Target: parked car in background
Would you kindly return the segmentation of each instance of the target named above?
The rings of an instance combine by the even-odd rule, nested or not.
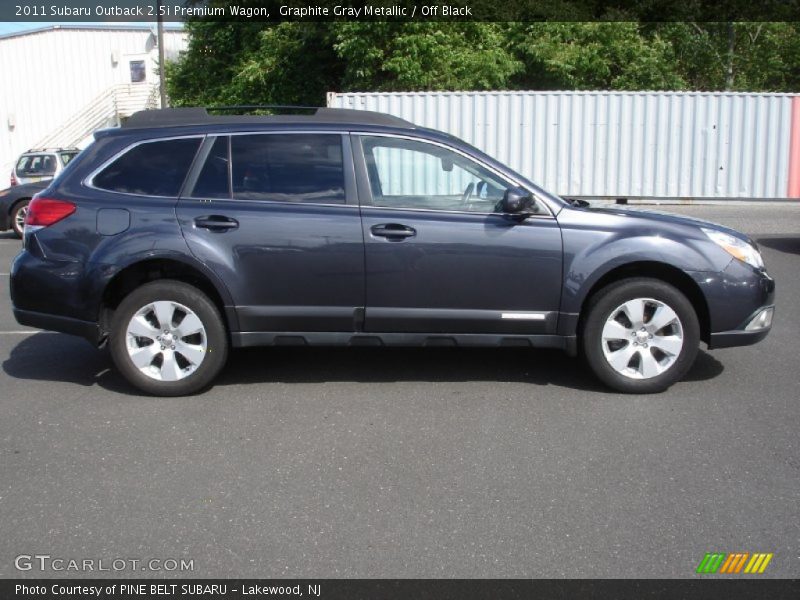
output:
[[[4,231],[12,229],[17,236],[21,238],[23,230],[25,216],[27,213],[29,203],[33,196],[44,189],[49,185],[49,181],[38,182],[14,186],[0,191],[0,231]]]
[[[54,148],[50,149],[33,149],[21,154],[11,174],[10,185],[13,186],[54,179],[80,151],[76,148]]]
[[[771,331],[775,285],[754,242],[742,233],[711,223],[664,214],[585,207],[551,194],[460,139],[386,115],[364,111],[320,109],[313,115],[211,116],[202,108],[136,112],[120,129],[102,131],[61,177],[34,199],[26,216],[23,248],[11,267],[11,296],[19,324],[81,335],[97,345],[107,344],[116,367],[129,382],[147,393],[169,396],[195,393],[211,383],[224,365],[230,346],[299,345],[543,347],[583,354],[595,374],[611,388],[628,393],[657,393],[682,378],[693,364],[701,339],[710,349],[756,343]]]

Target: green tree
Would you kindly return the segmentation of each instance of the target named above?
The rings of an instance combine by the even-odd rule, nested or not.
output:
[[[189,47],[177,62],[166,65],[168,91],[173,105],[276,104],[324,105],[326,91],[405,91],[513,89],[554,90],[681,90],[800,91],[800,27],[795,23],[672,23],[646,24],[622,21],[600,22],[360,22],[356,21],[263,23],[257,22],[226,23],[194,19],[185,24],[190,37]]]
[[[701,90],[766,91],[800,91],[800,33],[797,23],[662,23],[654,28],[656,34],[668,40],[673,47],[677,70],[686,81],[688,89]]]
[[[686,80],[677,72],[672,45],[657,33],[646,35],[637,22],[570,22],[566,23],[539,23],[509,24],[508,29],[515,53],[526,66],[513,83],[519,88],[560,90],[588,90],[597,89],[642,90],[682,89]]]
[[[177,61],[165,64],[167,88],[171,103],[176,106],[189,105],[229,104],[235,102],[232,96],[231,83],[239,67],[240,61],[251,53],[258,43],[258,35],[264,25],[260,23],[230,23],[201,20],[189,20],[184,27],[189,37],[188,48]]]
[[[470,22],[458,23],[434,22],[341,22],[335,24],[336,38],[335,51],[344,64],[344,74],[340,89],[347,91],[357,90],[370,91],[470,90],[501,89],[508,87],[511,77],[523,68],[522,63],[511,55],[503,27],[495,23]]]
[[[345,66],[334,51],[335,38],[330,23],[300,22],[283,22],[263,28],[258,35],[258,44],[240,60],[229,87],[234,97],[242,104],[262,103],[316,105],[325,104],[326,92],[339,88]]]

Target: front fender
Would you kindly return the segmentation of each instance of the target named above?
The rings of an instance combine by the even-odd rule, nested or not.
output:
[[[685,272],[721,272],[731,263],[731,257],[707,238],[698,227],[651,221],[645,218],[623,218],[616,215],[594,214],[588,212],[581,214],[576,211],[563,211],[570,213],[559,219],[564,242],[564,272],[561,313],[578,314],[587,295],[599,280],[613,270],[634,263],[658,263],[679,269]]]

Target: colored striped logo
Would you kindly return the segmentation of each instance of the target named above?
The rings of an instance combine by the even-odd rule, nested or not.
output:
[[[759,574],[764,572],[767,566],[773,557],[773,553],[751,553],[706,553],[703,559],[697,568],[696,573],[703,574],[737,574],[741,573],[750,574]]]

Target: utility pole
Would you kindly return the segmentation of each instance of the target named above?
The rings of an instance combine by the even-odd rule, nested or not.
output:
[[[733,22],[727,22],[727,36],[728,44],[726,72],[726,82],[725,87],[726,91],[732,90],[734,83],[734,68],[735,46],[735,31]]]
[[[162,109],[167,107],[165,83],[165,66],[164,43],[164,33],[163,16],[161,10],[162,0],[156,0],[157,22],[157,36],[159,63],[159,77],[160,99],[160,106]]]

